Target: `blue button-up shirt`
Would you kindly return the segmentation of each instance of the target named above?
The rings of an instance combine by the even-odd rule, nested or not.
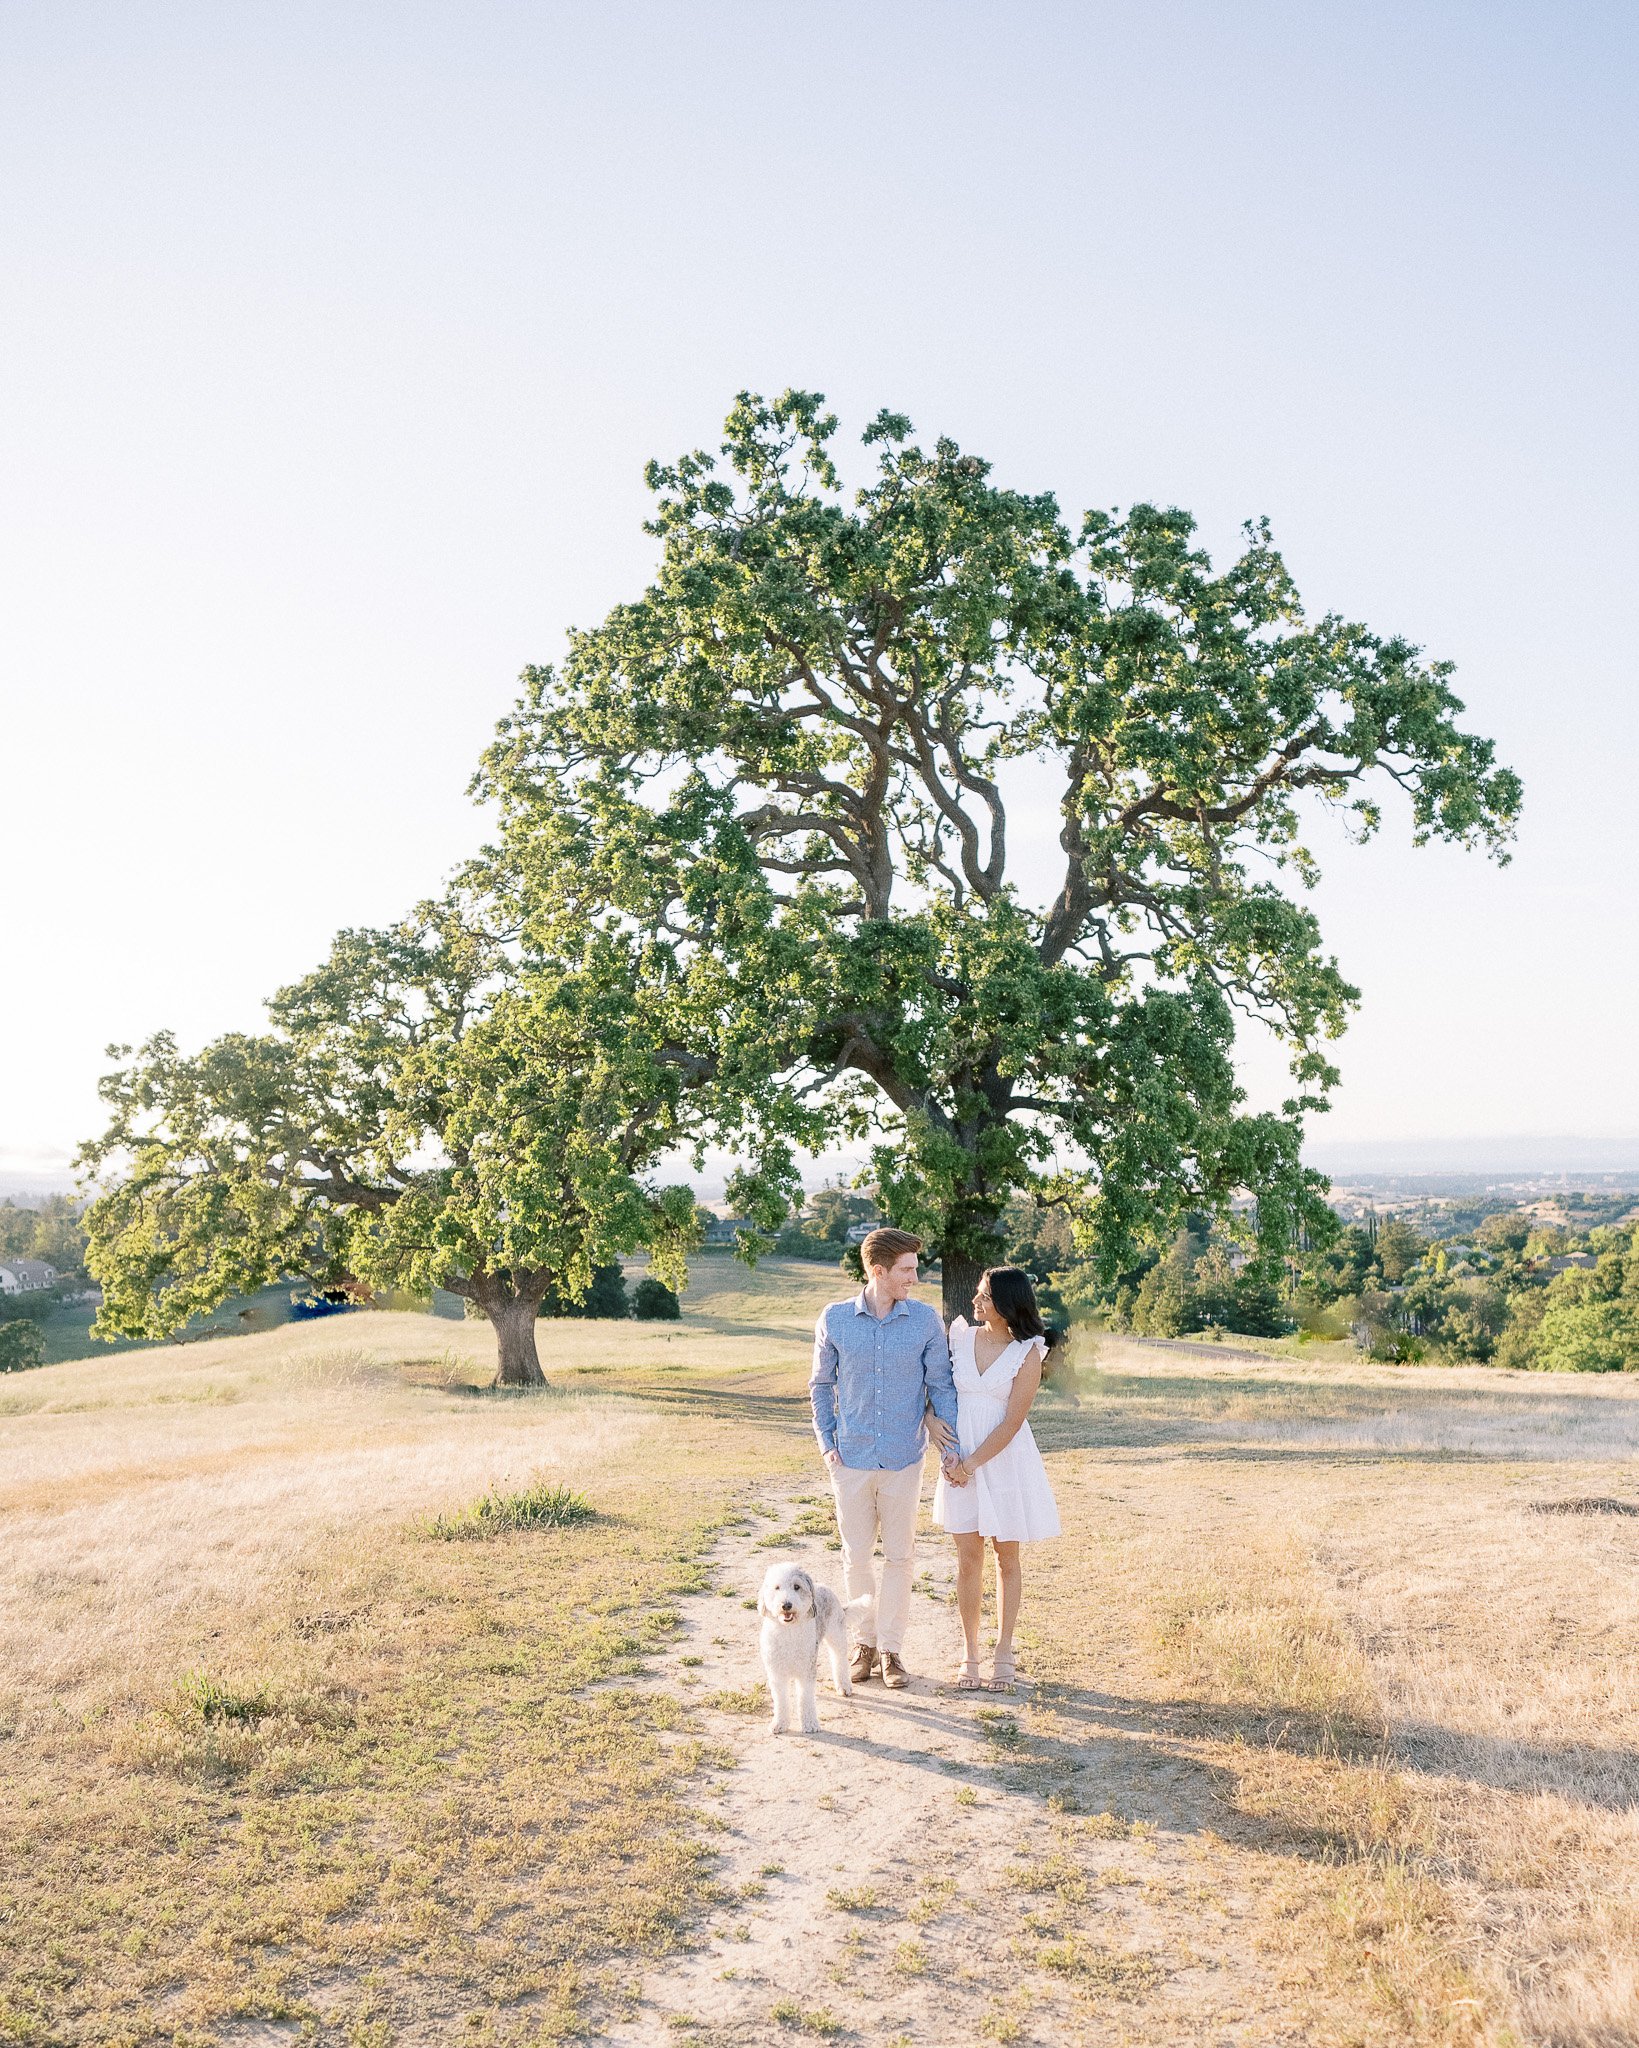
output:
[[[944,1328],[934,1308],[920,1301],[897,1301],[883,1318],[872,1315],[863,1289],[853,1299],[828,1305],[816,1323],[814,1357],[809,1387],[815,1433],[822,1452],[836,1451],[848,1468],[902,1470],[921,1461],[927,1444],[923,1417],[928,1404],[954,1434],[957,1412],[949,1350]]]

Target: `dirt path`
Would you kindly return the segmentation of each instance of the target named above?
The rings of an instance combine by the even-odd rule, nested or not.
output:
[[[871,1681],[846,1702],[822,1684],[820,1737],[772,1736],[760,1684],[753,1596],[770,1559],[794,1556],[841,1590],[827,1497],[767,1492],[718,1548],[718,1591],[684,1603],[685,1633],[655,1681],[700,1704],[696,1733],[734,1759],[707,1801],[723,1896],[698,1945],[632,1987],[624,2006],[605,2012],[597,2039],[628,2048],[666,2040],[739,2044],[813,2037],[904,2044],[998,2041],[1207,2043],[1300,2042],[1306,2037],[1286,2019],[1276,1971],[1243,1929],[1234,1850],[1211,1833],[1207,1813],[1178,1818],[1185,1768],[1152,1738],[1103,1719],[1092,1729],[1075,1702],[1032,1687],[1010,1696],[947,1690],[959,1644],[949,1544],[925,1527],[906,1657],[913,1685],[897,1695]]]

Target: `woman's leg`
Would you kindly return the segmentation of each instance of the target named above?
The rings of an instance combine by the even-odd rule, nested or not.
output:
[[[957,1560],[957,1604],[966,1642],[966,1656],[971,1663],[979,1655],[984,1538],[977,1532],[954,1534]]]
[[[1018,1541],[995,1540],[993,1544],[997,1562],[998,1586],[998,1635],[996,1649],[997,1658],[1011,1665],[1013,1658],[1013,1636],[1022,1590],[1021,1546]]]

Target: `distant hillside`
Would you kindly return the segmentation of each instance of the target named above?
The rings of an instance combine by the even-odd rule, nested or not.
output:
[[[1486,1178],[1597,1175],[1639,1178],[1639,1137],[1609,1137],[1516,1135],[1478,1138],[1406,1138],[1348,1142],[1316,1140],[1304,1149],[1309,1163],[1332,1177],[1371,1178],[1387,1176],[1476,1176]]]
[[[8,1199],[21,1206],[30,1206],[48,1195],[77,1193],[73,1174],[66,1169],[53,1173],[26,1172],[0,1167],[0,1202]]]

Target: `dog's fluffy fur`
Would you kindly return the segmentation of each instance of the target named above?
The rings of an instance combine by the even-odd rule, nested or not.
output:
[[[820,1643],[828,1650],[835,1685],[844,1698],[852,1695],[845,1616],[870,1606],[868,1595],[845,1606],[829,1588],[816,1582],[804,1568],[789,1564],[769,1567],[757,1601],[762,1620],[760,1642],[762,1662],[773,1705],[773,1732],[780,1733],[790,1729],[790,1691],[797,1688],[799,1729],[806,1734],[819,1733],[816,1690]]]

